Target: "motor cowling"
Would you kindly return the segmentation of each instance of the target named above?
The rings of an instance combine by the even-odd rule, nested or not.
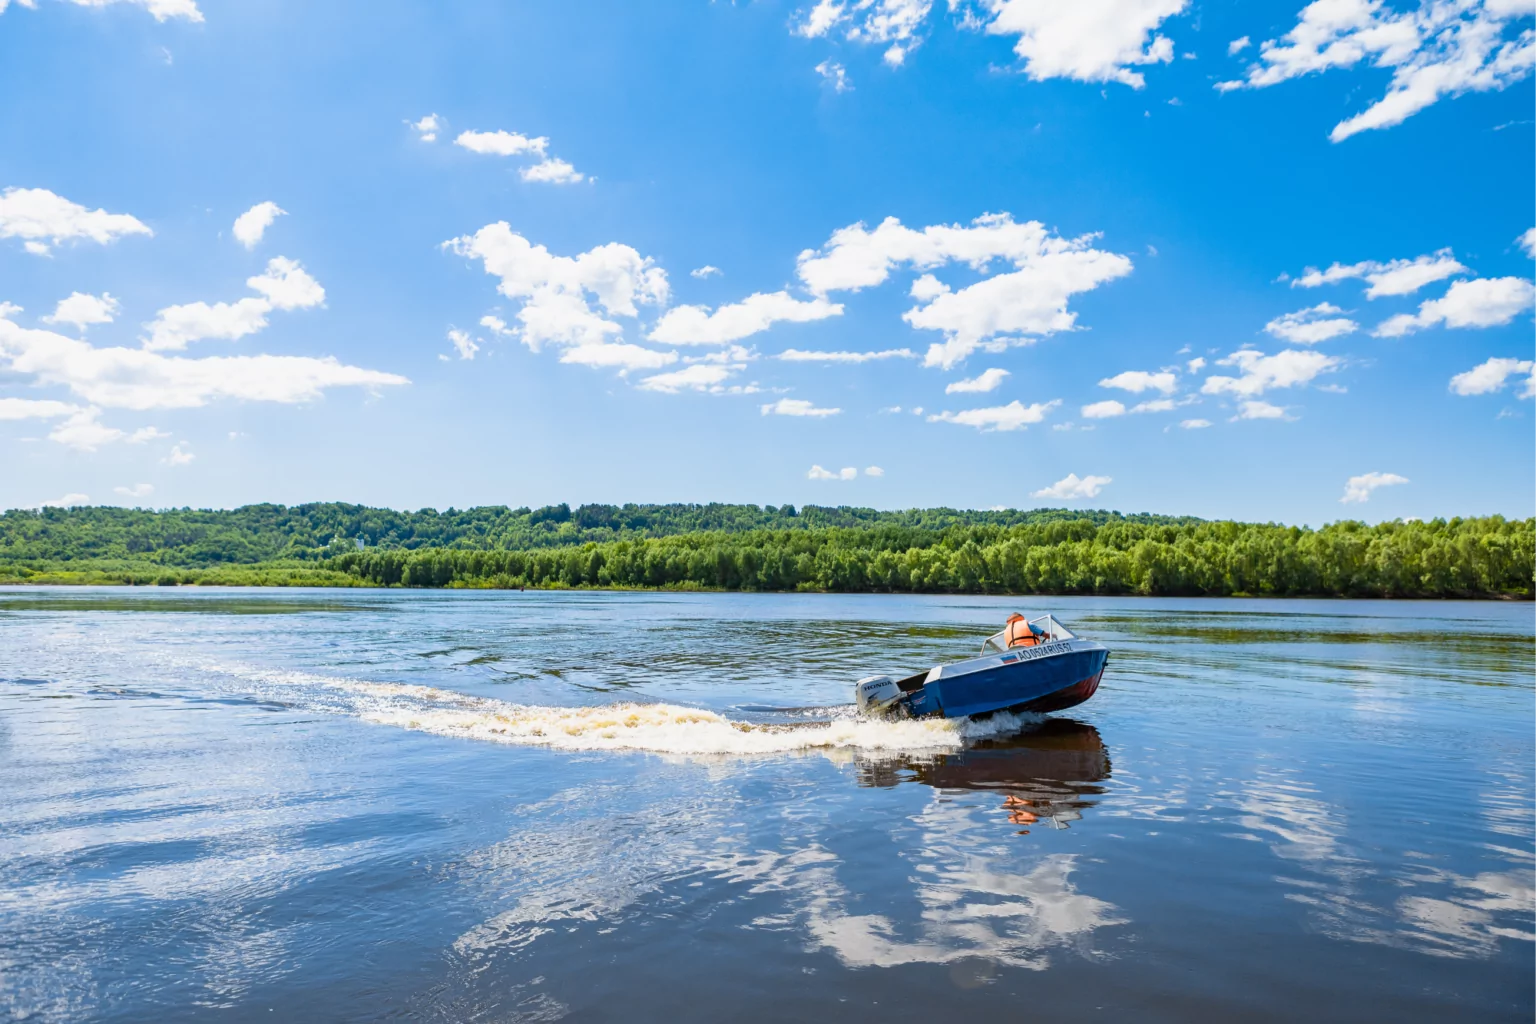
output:
[[[862,678],[856,683],[855,692],[856,703],[860,711],[866,714],[880,714],[890,710],[901,700],[904,694],[894,680],[884,674]]]

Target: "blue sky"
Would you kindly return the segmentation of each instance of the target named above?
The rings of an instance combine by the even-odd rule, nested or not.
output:
[[[406,508],[592,501],[715,501],[969,507],[1061,505],[1297,522],[1489,513],[1531,516],[1536,480],[1532,425],[1533,17],[1515,2],[1194,4],[1171,0],[783,3],[311,3],[203,0],[0,0],[0,483],[0,507],[67,501],[155,506],[344,500]]]

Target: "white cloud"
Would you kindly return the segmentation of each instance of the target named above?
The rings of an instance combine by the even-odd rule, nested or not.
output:
[[[286,311],[316,306],[324,303],[324,288],[295,261],[280,256],[269,260],[265,273],[247,279],[247,284],[263,297],[248,297],[232,303],[214,303],[198,302],[167,307],[160,310],[155,320],[145,325],[150,332],[143,344],[150,351],[182,350],[192,341],[208,339],[235,341],[267,327],[266,315],[274,309]]]
[[[1175,373],[1165,370],[1156,372],[1140,371],[1125,371],[1112,377],[1103,379],[1098,382],[1100,387],[1115,388],[1139,394],[1147,390],[1156,390],[1164,394],[1171,394],[1178,389]]]
[[[851,480],[857,478],[858,470],[854,467],[846,467],[836,472],[827,470],[819,465],[813,465],[807,475],[807,479],[818,480]]]
[[[136,498],[142,498],[150,496],[154,491],[153,485],[146,483],[140,483],[132,486],[119,486],[114,488],[114,492],[125,497]]]
[[[278,216],[287,215],[285,211],[269,200],[257,204],[239,216],[234,222],[232,230],[236,240],[249,250],[254,248],[262,239],[266,230]]]
[[[1250,37],[1246,35],[1233,40],[1229,43],[1227,51],[1229,55],[1235,55],[1251,45]]]
[[[755,293],[737,303],[720,306],[712,312],[707,306],[685,305],[671,309],[660,318],[649,336],[650,340],[665,344],[688,345],[713,345],[736,341],[768,329],[776,322],[806,322],[842,315],[843,306],[820,297],[809,300],[797,300],[784,290],[773,293]]]
[[[162,462],[171,466],[178,466],[190,464],[197,457],[192,453],[184,449],[180,443],[174,445]]]
[[[1146,400],[1129,409],[1131,414],[1155,413],[1172,411],[1176,407],[1176,403],[1171,399],[1164,399]]]
[[[916,358],[916,354],[908,348],[865,352],[841,351],[813,351],[789,349],[778,354],[775,358],[786,361],[797,362],[847,363],[854,364],[897,358]]]
[[[1410,294],[1427,285],[1469,271],[1466,267],[1454,258],[1450,249],[1442,249],[1432,254],[1422,255],[1414,259],[1398,259],[1387,262],[1364,261],[1350,265],[1334,263],[1325,270],[1307,267],[1302,275],[1291,281],[1291,287],[1310,288],[1354,278],[1364,279],[1370,285],[1365,294],[1368,299]]]
[[[164,439],[171,436],[168,432],[162,431],[153,426],[147,426],[136,430],[126,435],[123,439],[130,444],[142,444],[150,441]]]
[[[440,130],[445,126],[445,122],[434,113],[430,113],[416,122],[407,122],[410,128],[416,132],[420,141],[426,143],[431,143],[436,141]]]
[[[717,266],[705,265],[690,271],[690,276],[700,279],[705,279],[712,276],[717,276],[723,273]]]
[[[1106,400],[1082,406],[1079,414],[1086,419],[1101,419],[1117,417],[1126,414],[1126,406],[1121,402],[1114,400]]]
[[[522,180],[530,182],[540,182],[556,184],[573,184],[585,180],[585,176],[577,171],[568,161],[555,157],[548,157],[534,165],[520,169],[519,174]]]
[[[782,398],[775,402],[761,405],[760,410],[763,415],[778,415],[800,417],[827,417],[841,413],[842,409],[816,407],[810,400]]]
[[[1059,400],[1025,406],[1017,399],[1007,405],[966,410],[956,413],[945,411],[928,417],[928,422],[947,422],[974,427],[983,431],[1010,431],[1024,429],[1029,425],[1041,422],[1050,411],[1060,405]]]
[[[85,505],[89,503],[89,495],[82,493],[69,493],[59,498],[40,502],[36,507],[42,508],[51,507],[69,507]]]
[[[1202,429],[1210,427],[1213,424],[1209,420],[1198,418],[1182,420],[1179,425],[1182,429]]]
[[[495,334],[505,336],[515,335],[515,331],[509,327],[504,320],[494,315],[487,314],[480,319],[479,324]]]
[[[1271,388],[1287,388],[1308,383],[1323,373],[1337,370],[1343,364],[1339,358],[1314,351],[1285,350],[1270,356],[1251,349],[1242,349],[1217,362],[1222,366],[1235,366],[1242,372],[1240,377],[1216,375],[1207,378],[1201,389],[1204,394],[1232,394],[1245,397],[1256,397]]]
[[[48,434],[50,440],[81,451],[95,451],[98,447],[125,439],[123,430],[106,426],[99,421],[100,410],[94,407],[75,411]]]
[[[1525,0],[1422,0],[1417,10],[1397,11],[1379,0],[1317,0],[1302,9],[1296,26],[1282,38],[1261,43],[1259,57],[1242,80],[1217,83],[1218,90],[1267,87],[1299,76],[1368,63],[1372,67],[1394,69],[1386,95],[1360,113],[1335,125],[1329,137],[1336,143],[1362,131],[1393,126],[1447,96],[1503,88],[1529,75],[1536,50],[1536,34],[1519,25],[1532,12]]]
[[[120,309],[119,301],[105,291],[100,297],[80,292],[72,292],[68,297],[59,301],[53,314],[39,318],[43,323],[70,324],[83,332],[88,325],[111,323]]]
[[[1290,343],[1311,345],[1354,332],[1360,325],[1346,317],[1335,315],[1344,312],[1338,307],[1325,302],[1312,307],[1285,314],[1270,321],[1265,326],[1265,332]]]
[[[1517,243],[1529,257],[1536,258],[1536,227],[1532,227],[1521,234],[1517,240]]]
[[[638,388],[665,393],[676,393],[686,390],[692,390],[718,393],[724,390],[724,383],[745,366],[714,363],[696,363],[675,371],[651,376],[641,381]]]
[[[68,403],[52,400],[41,400],[14,398],[0,398],[0,422],[30,419],[45,419],[71,415],[80,411],[78,407]]]
[[[864,472],[866,476],[878,478],[884,476],[885,471],[881,467],[873,465],[865,468]]]
[[[1453,328],[1477,327],[1482,328],[1507,324],[1517,315],[1528,309],[1536,299],[1536,285],[1523,277],[1484,278],[1454,282],[1442,298],[1423,302],[1417,314],[1398,314],[1381,323],[1373,332],[1376,336],[1395,337],[1440,324]]]
[[[815,66],[815,71],[832,86],[835,91],[840,93],[852,90],[853,87],[846,74],[846,70],[842,64],[829,61],[824,61]]]
[[[1186,367],[1189,373],[1197,373],[1206,366],[1207,362],[1205,358],[1201,357],[1195,357],[1187,361]]]
[[[131,215],[109,213],[103,209],[91,211],[48,190],[10,187],[0,191],[0,238],[18,238],[24,241],[26,251],[41,255],[63,242],[83,239],[106,244],[126,235],[139,234],[152,235],[150,228]]]
[[[950,383],[945,389],[945,394],[960,393],[982,393],[991,392],[1001,385],[1004,379],[1010,375],[1008,370],[997,368],[989,368],[974,378],[964,379]]]
[[[874,45],[887,45],[882,57],[888,65],[899,66],[920,41],[916,34],[932,8],[932,0],[819,0],[795,30],[797,34],[809,38],[827,36],[835,29],[845,26],[844,37],[850,41]]]
[[[196,23],[201,23],[204,19],[194,0],[67,0],[76,6],[100,8],[117,3],[128,3],[142,8],[159,22],[164,22],[173,18],[179,18]],[[18,0],[19,7],[34,8],[37,0]],[[4,12],[10,0],[0,0],[0,13]]]
[[[1510,377],[1525,374],[1528,378],[1521,397],[1530,397],[1536,379],[1530,376],[1536,368],[1536,363],[1530,360],[1494,357],[1489,359],[1470,370],[1457,374],[1451,378],[1449,387],[1453,393],[1464,396],[1481,395],[1503,390]]]
[[[553,256],[544,246],[532,244],[503,221],[485,226],[474,234],[443,242],[444,249],[465,257],[480,260],[487,273],[500,279],[499,293],[522,303],[515,328],[507,328],[535,353],[546,345],[587,350],[574,360],[589,365],[614,365],[595,360],[594,351],[622,335],[624,328],[610,317],[636,318],[640,314],[636,304],[665,305],[669,292],[666,273],[626,244],[607,243],[573,257]],[[651,390],[667,391],[700,387],[703,370],[693,367],[647,379],[641,386]],[[702,382],[704,388],[720,383],[720,379]]]
[[[1132,67],[1172,61],[1175,52],[1171,39],[1155,33],[1163,22],[1185,10],[1189,0],[1079,0],[1073,3],[1054,3],[1037,0],[979,0],[987,34],[1019,36],[1013,50],[1025,61],[1024,74],[1035,80],[1063,78],[1087,82],[1117,82],[1140,90],[1145,78]]]
[[[533,153],[541,158],[547,153],[548,137],[530,137],[502,130],[491,132],[481,132],[466,130],[454,140],[456,145],[478,154],[510,157]]]
[[[473,360],[480,347],[476,339],[464,331],[456,328],[452,328],[447,331],[447,336],[461,360]]]
[[[116,347],[99,347],[49,331],[24,328],[0,317],[0,369],[31,377],[38,383],[62,386],[96,406],[135,409],[199,407],[219,398],[294,403],[320,398],[328,387],[358,386],[373,389],[410,383],[405,377],[342,364],[333,358],[267,355],[193,358],[167,356],[151,350]]]
[[[208,339],[233,341],[259,331],[267,326],[266,314],[272,308],[269,302],[259,298],[245,298],[233,303],[214,303],[198,302],[167,307],[160,310],[155,320],[146,325],[150,333],[143,346],[150,351],[182,350],[192,341]]]
[[[1239,411],[1237,415],[1232,417],[1233,421],[1243,420],[1286,419],[1287,413],[1284,407],[1274,405],[1268,402],[1254,399],[1242,401],[1239,406]]]
[[[968,225],[934,225],[918,231],[903,226],[897,218],[887,218],[871,232],[861,222],[835,231],[821,250],[806,250],[798,257],[798,273],[803,283],[816,295],[881,285],[901,264],[925,271],[958,261],[985,273],[993,260],[1004,259],[1015,267],[954,292],[929,274],[920,277],[911,292],[919,304],[902,317],[915,328],[943,331],[946,341],[930,346],[924,364],[949,369],[979,347],[996,351],[1010,344],[1026,344],[1031,337],[1073,329],[1077,315],[1066,310],[1069,297],[1131,272],[1130,259],[1092,248],[1093,234],[1069,240],[1053,234],[1038,222],[1015,223],[1009,214],[987,214]]]
[[[1096,497],[1112,481],[1112,477],[1090,475],[1080,479],[1074,472],[1055,483],[1032,493],[1033,497],[1046,497],[1061,500],[1073,500]]]
[[[1349,478],[1346,484],[1340,503],[1364,503],[1368,501],[1372,492],[1380,487],[1406,484],[1410,482],[1407,478],[1390,473],[1371,472]]]
[[[589,367],[618,369],[622,375],[632,370],[655,369],[674,363],[679,359],[676,352],[660,352],[629,343],[604,342],[597,344],[585,344],[565,349],[560,358],[561,363],[584,365]]]

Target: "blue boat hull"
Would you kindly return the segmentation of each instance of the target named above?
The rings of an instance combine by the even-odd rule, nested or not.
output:
[[[906,703],[914,716],[964,717],[1002,711],[1048,712],[1075,706],[1090,698],[1096,691],[1107,660],[1108,650],[1096,645],[1090,648],[1074,650],[1045,658],[1015,661],[990,668],[933,679],[911,694]]]

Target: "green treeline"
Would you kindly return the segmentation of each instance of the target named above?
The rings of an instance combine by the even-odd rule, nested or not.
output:
[[[891,511],[843,507],[709,504],[549,506],[537,509],[498,506],[407,512],[340,503],[318,503],[290,507],[266,504],[223,510],[168,509],[159,511],[105,507],[48,508],[0,513],[0,564],[105,560],[195,568],[291,560],[315,562],[341,549],[403,549],[520,550],[713,531],[732,533],[753,530],[810,530],[832,527],[863,528],[888,525],[935,531],[954,526],[1011,526],[1068,519],[1103,523],[1119,520],[1154,523],[1197,522],[1189,518],[1058,509],[985,511],[938,509]]]
[[[378,585],[424,586],[700,587],[730,590],[1085,594],[1433,597],[1531,597],[1536,556],[1536,520],[1513,522],[1495,518],[1385,524],[1337,523],[1318,530],[1228,522],[1159,525],[1131,522],[1062,521],[1010,527],[972,526],[930,531],[893,527],[697,533],[671,537],[522,551],[355,551],[326,559],[323,566]]]
[[[1318,529],[1107,512],[916,510],[885,512],[865,509],[736,505],[632,505],[402,512],[328,503],[287,508],[268,504],[224,511],[89,508],[13,511],[0,516],[0,582],[36,582],[448,587],[609,587],[777,591],[1425,597],[1532,597],[1536,565],[1536,519],[1509,521],[1499,517],[1381,523],[1338,522]]]

